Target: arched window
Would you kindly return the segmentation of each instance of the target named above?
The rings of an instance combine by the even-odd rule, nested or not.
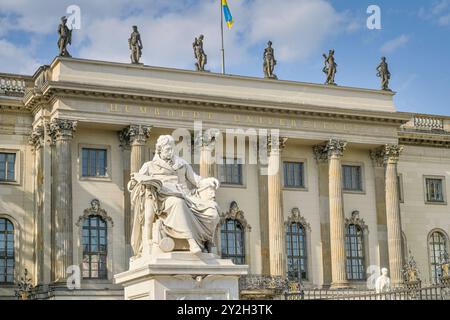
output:
[[[236,264],[245,264],[245,238],[244,229],[242,225],[239,221],[234,219],[228,218],[221,226],[221,244],[222,258],[226,259],[230,259]]]
[[[441,261],[447,249],[447,241],[446,237],[443,232],[435,231],[429,236],[429,252],[430,256],[431,278],[434,283],[439,283],[441,274]]]
[[[107,279],[107,223],[103,218],[97,215],[92,215],[84,218],[83,222],[82,233],[83,259],[83,278],[103,279]]]
[[[308,276],[307,245],[307,232],[310,231],[310,227],[302,215],[301,217],[300,210],[296,207],[292,209],[287,222],[285,223],[286,241],[288,275],[288,279],[292,281],[298,281],[301,274],[301,280],[307,280]]]
[[[306,235],[305,228],[299,223],[293,222],[286,224],[286,245],[287,251],[288,273],[288,279],[295,280],[299,280],[299,274],[301,274],[301,278],[305,280],[307,279],[307,266],[306,262],[307,258],[306,251]]]
[[[353,224],[349,224],[346,228],[346,256],[347,280],[365,280],[366,277],[365,272],[363,234],[363,230],[360,226]]]
[[[5,218],[0,218],[0,283],[7,284],[14,283],[15,254],[14,249],[14,227],[11,221]]]

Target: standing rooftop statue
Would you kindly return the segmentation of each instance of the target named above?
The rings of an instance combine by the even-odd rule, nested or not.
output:
[[[140,35],[137,26],[133,26],[133,31],[130,36],[128,40],[131,53],[130,57],[133,64],[140,64],[140,62],[139,61],[142,55],[142,51],[143,47]]]
[[[274,73],[274,68],[277,63],[274,56],[274,50],[272,47],[272,42],[268,40],[268,45],[265,49],[263,58],[264,62],[263,63],[263,67],[265,78],[273,79],[277,79],[277,77]]]
[[[58,42],[59,52],[59,56],[66,57],[71,57],[67,49],[67,46],[72,43],[71,42],[72,34],[72,30],[69,29],[66,24],[67,22],[67,18],[68,17],[64,16],[61,18],[61,22],[58,28],[59,39]]]
[[[333,50],[329,50],[329,55],[323,54],[324,60],[325,58],[323,71],[327,76],[325,84],[332,85],[336,85],[335,80],[335,76],[337,72],[337,66],[338,66],[335,61],[334,55],[335,51]]]
[[[205,36],[201,35],[197,38],[196,37],[193,44],[194,54],[194,55],[197,60],[195,64],[197,69],[197,71],[205,71],[205,66],[207,63],[207,56],[204,51],[203,46],[203,41],[204,37]]]
[[[391,75],[389,71],[388,65],[386,61],[386,57],[382,57],[381,60],[380,64],[378,65],[377,70],[378,71],[377,76],[381,78],[381,86],[382,90],[388,91],[392,91],[391,90],[389,87],[389,83]]]

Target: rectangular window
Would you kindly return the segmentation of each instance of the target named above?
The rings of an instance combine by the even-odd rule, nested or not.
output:
[[[0,153],[0,181],[12,182],[16,181],[15,165],[16,159],[16,153]]]
[[[444,201],[443,183],[443,179],[441,178],[426,178],[426,190],[427,202],[434,202],[443,203]]]
[[[82,177],[107,177],[107,150],[103,149],[82,148]]]
[[[224,159],[224,163],[219,165],[218,166],[218,174],[220,182],[224,184],[235,185],[243,185],[242,172],[242,165],[239,159],[229,160],[231,159]]]
[[[303,188],[305,187],[304,178],[304,163],[298,162],[284,162],[284,186],[287,188]]]
[[[362,186],[362,167],[360,166],[344,165],[342,166],[343,170],[343,189],[346,191],[363,191]]]

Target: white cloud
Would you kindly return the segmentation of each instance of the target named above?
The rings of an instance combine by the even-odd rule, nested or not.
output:
[[[449,26],[450,24],[450,14],[443,16],[439,18],[438,23],[439,25],[444,26]]]
[[[18,47],[11,43],[7,41],[0,39],[0,50],[1,72],[17,73],[22,74],[33,74],[36,70],[41,64],[36,60],[32,56],[32,51],[29,47],[23,48]]]
[[[442,0],[438,1],[434,1],[429,8],[420,7],[418,15],[421,19],[431,21],[441,26],[446,26],[450,25],[450,0]]]
[[[387,54],[392,53],[400,48],[404,46],[409,42],[410,38],[410,37],[404,34],[403,34],[398,37],[388,41],[382,45],[381,49],[380,50],[383,54]]]

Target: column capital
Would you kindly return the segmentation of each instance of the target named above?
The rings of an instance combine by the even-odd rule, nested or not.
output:
[[[33,150],[34,151],[38,150],[43,147],[44,143],[44,132],[45,132],[43,124],[39,124],[33,128],[28,141],[31,146],[32,146]]]
[[[120,144],[122,148],[126,148],[131,145],[142,145],[146,144],[147,140],[149,137],[151,132],[152,126],[142,125],[130,125],[124,129],[119,132],[119,136]]]
[[[374,166],[378,166],[380,167],[387,164],[388,163],[398,163],[399,157],[404,147],[399,145],[393,144],[387,144],[383,146],[370,151],[370,156],[373,161],[374,165]]]
[[[332,156],[341,157],[342,157],[345,150],[346,150],[347,142],[343,140],[341,140],[334,138],[332,138],[324,144],[322,145],[317,145],[313,146],[313,150],[315,157],[317,161],[326,161],[332,157]]]
[[[197,147],[205,147],[214,148],[218,137],[220,136],[221,132],[217,129],[212,128],[211,129],[207,129],[204,133],[195,137],[194,138],[194,145]]]
[[[76,130],[77,126],[77,122],[78,121],[74,120],[55,118],[50,121],[50,122],[46,124],[48,132],[51,138],[53,143],[58,140],[71,139],[73,138],[73,134]]]
[[[277,152],[279,153],[285,148],[288,138],[286,137],[278,137],[278,139],[277,140],[275,136],[268,135],[267,138],[267,150],[269,154],[273,152]]]

